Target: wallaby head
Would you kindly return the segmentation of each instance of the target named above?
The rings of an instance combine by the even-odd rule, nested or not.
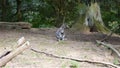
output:
[[[70,27],[66,24],[64,22],[60,28],[66,29]]]

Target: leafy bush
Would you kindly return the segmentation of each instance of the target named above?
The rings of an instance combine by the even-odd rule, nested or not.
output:
[[[118,21],[112,21],[114,22],[109,22],[109,24],[108,24],[111,30],[112,31],[116,33],[120,33],[120,28],[119,27],[120,23],[116,22]]]
[[[51,23],[55,20],[51,18],[46,18],[43,16],[38,12],[29,11],[28,13],[24,13],[25,21],[27,21],[31,23],[32,25],[32,27],[37,28],[42,28],[49,27],[53,27],[53,23]]]

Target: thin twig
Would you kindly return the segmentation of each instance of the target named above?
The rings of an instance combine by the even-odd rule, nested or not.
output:
[[[67,57],[59,56],[52,54],[51,54],[44,52],[33,49],[30,49],[33,51],[37,53],[45,54],[45,55],[56,58],[62,59],[66,59],[75,61],[80,62],[85,62],[90,63],[101,64],[107,66],[111,66],[115,68],[120,68],[120,67],[111,63],[103,62],[93,61],[81,59],[76,59]]]

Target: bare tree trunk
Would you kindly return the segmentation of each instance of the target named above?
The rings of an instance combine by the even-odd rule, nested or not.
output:
[[[17,12],[16,13],[17,17],[17,21],[21,21],[22,17],[21,12],[21,2],[23,1],[19,0],[16,0],[17,4]]]
[[[1,3],[2,7],[2,19],[1,17],[2,21],[5,21],[6,19],[6,0],[2,0],[2,5]]]
[[[63,21],[63,16],[60,14],[58,14],[56,20],[55,26],[58,27],[60,27],[62,25]]]
[[[63,3],[65,3],[61,0],[57,1],[56,1],[58,5],[56,6],[54,6],[54,7],[56,14],[57,17],[56,18],[55,26],[58,27],[60,27],[62,25],[64,17],[63,10]]]

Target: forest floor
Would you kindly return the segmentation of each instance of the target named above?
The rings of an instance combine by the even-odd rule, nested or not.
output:
[[[67,40],[58,42],[59,41],[56,41],[55,33],[56,29],[48,28],[50,29],[45,28],[41,29],[37,29],[33,28],[29,30],[4,30],[0,29],[0,51],[1,53],[4,51],[15,49],[17,43],[16,43],[19,38],[24,36],[30,43],[31,47],[32,48],[36,50],[59,56],[67,57],[76,59],[80,59],[94,61],[107,62],[112,63],[116,63],[118,59],[119,60],[115,54],[112,54],[111,56],[111,50],[105,47],[101,46],[97,46],[97,43],[96,45],[95,40],[100,40],[106,36],[99,33],[90,33],[86,32],[86,33],[75,32],[68,30],[66,32],[67,36]],[[38,53],[33,51],[29,49],[27,49],[21,54],[14,58],[9,62],[7,64],[5,67],[6,68],[108,68],[108,67],[101,65],[84,62],[79,62],[71,60],[65,59],[56,58],[48,55],[46,55],[42,53]],[[107,43],[113,44],[116,49],[119,49],[120,47],[120,46],[117,45],[120,45],[120,37],[118,36],[113,36],[107,40]]]

